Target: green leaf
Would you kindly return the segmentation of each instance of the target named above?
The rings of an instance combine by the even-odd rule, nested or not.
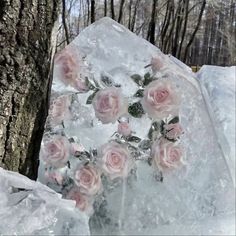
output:
[[[174,124],[179,122],[179,117],[177,116],[175,117],[170,121],[169,120],[168,124]]]
[[[151,82],[153,81],[153,77],[151,77],[151,75],[149,72],[144,75],[144,80],[143,85],[146,86]]]
[[[151,148],[151,141],[149,140],[142,140],[144,141],[140,142],[138,147],[143,150],[149,150],[147,149]]]
[[[142,85],[142,78],[139,74],[135,74],[131,76],[132,80],[139,85]]]
[[[134,95],[134,97],[143,97],[143,95],[144,89],[139,89]]]
[[[142,106],[140,102],[136,102],[129,106],[128,111],[130,115],[136,118],[141,118],[144,113],[143,107]]]
[[[94,91],[98,89],[99,87],[100,89],[99,83],[94,79],[89,79],[87,76],[85,79],[86,86],[91,90],[95,90]]]
[[[148,72],[144,75],[144,79],[150,79],[151,78],[151,74]]]
[[[103,75],[101,75],[101,80],[106,86],[111,87],[113,85],[113,81],[107,76]]]
[[[128,142],[133,142],[138,143],[142,140],[138,137],[136,136],[131,136],[126,139]]]
[[[91,104],[93,100],[93,98],[94,98],[96,94],[99,90],[96,90],[95,92],[90,95],[87,99],[86,104]]]
[[[151,140],[155,140],[158,135],[160,131],[160,124],[157,122],[153,122],[149,130],[148,134],[148,138]]]

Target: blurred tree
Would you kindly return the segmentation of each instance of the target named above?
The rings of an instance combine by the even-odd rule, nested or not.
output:
[[[91,17],[96,14],[96,21],[104,16],[109,16],[121,23],[133,32],[142,37],[147,39],[162,50],[165,54],[171,54],[190,65],[203,64],[205,63],[223,65],[231,65],[235,63],[234,61],[236,50],[235,40],[236,10],[235,0],[103,0],[99,1],[85,0],[65,0],[67,3],[66,19],[68,27],[70,41],[83,29],[90,24],[95,17]],[[66,43],[66,31],[62,25],[59,37],[59,48],[65,47]],[[92,2],[96,2],[96,9],[92,8]],[[73,11],[69,10],[73,4]]]
[[[57,18],[57,13],[59,5],[59,0],[53,0],[49,1],[45,0],[38,1],[26,0],[11,1],[5,0],[1,0],[0,5],[0,102],[0,166],[10,170],[19,172],[33,179],[36,179],[38,167],[38,156],[48,108],[48,100],[50,92],[51,78],[50,80],[51,63],[54,49],[53,44],[55,36],[53,33],[54,23]]]

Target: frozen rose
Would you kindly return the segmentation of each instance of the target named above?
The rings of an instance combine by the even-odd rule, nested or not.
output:
[[[173,86],[169,81],[163,80],[157,80],[152,82],[145,88],[144,92],[144,96],[142,100],[142,103],[144,111],[147,112],[150,117],[155,118],[162,119],[166,117],[170,114],[173,115],[177,115],[178,113],[180,102],[180,98]]]
[[[100,191],[102,186],[101,180],[100,173],[95,167],[89,164],[84,166],[85,165],[78,166],[75,172],[74,177],[75,182],[80,189],[82,190],[80,191],[89,195],[94,195]]]
[[[57,98],[52,102],[52,103],[49,110],[49,114],[48,119],[49,119],[51,124],[54,125],[58,125],[62,123],[65,119],[69,119],[70,115],[70,111],[69,108],[71,103],[71,99],[70,96],[62,96]]]
[[[152,162],[154,165],[155,166],[161,170],[172,169],[179,167],[182,163],[183,165],[183,151],[182,147],[175,143],[165,140],[160,140],[159,142],[155,142],[152,147],[151,154],[152,158]]]
[[[160,56],[156,57],[153,57],[151,60],[151,68],[154,74],[155,73],[158,71],[159,71],[164,68],[165,64],[164,65],[165,61],[164,63],[164,58]]]
[[[109,179],[114,179],[118,177],[122,177],[123,178],[127,177],[132,167],[133,163],[133,162],[127,148],[122,145],[115,142],[111,142],[111,143],[104,144],[99,151],[99,152],[101,167],[105,174],[109,176],[111,178]]]
[[[85,81],[83,81],[80,77],[80,63],[78,56],[73,52],[71,48],[67,47],[67,48],[63,50],[59,53],[56,55],[55,62],[56,66],[59,70],[59,78],[64,84],[69,85],[82,92],[84,92],[88,91]]]
[[[70,146],[70,151],[71,155],[75,156],[81,152],[85,151],[84,147],[80,144],[76,143],[71,143]]]
[[[183,135],[183,130],[180,124],[179,123],[175,123],[173,124],[165,124],[164,127],[164,136],[169,139],[174,140],[178,139],[179,138],[182,133]]]
[[[118,125],[118,133],[126,137],[130,136],[131,134],[131,130],[130,126],[128,122],[120,122]]]
[[[98,91],[95,96],[92,103],[94,108],[96,117],[104,124],[110,123],[114,123],[119,117],[127,112],[127,104],[121,94],[121,90],[117,88],[111,87]]]
[[[49,165],[54,167],[59,168],[63,167],[66,165],[69,158],[69,144],[68,139],[62,136],[54,136],[52,139],[42,143],[42,153],[41,157],[44,162]]]
[[[63,177],[61,173],[59,171],[53,170],[47,170],[45,173],[45,177],[48,182],[57,183],[58,185],[62,185],[63,181]]]
[[[74,187],[68,193],[66,197],[68,199],[74,200],[76,203],[76,207],[80,209],[81,211],[86,213],[90,215],[92,214],[93,210],[92,203],[92,199],[88,196],[83,193],[81,193],[79,189]]]

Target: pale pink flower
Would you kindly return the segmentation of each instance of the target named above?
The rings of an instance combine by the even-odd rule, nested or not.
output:
[[[165,80],[156,80],[152,82],[145,88],[144,92],[144,96],[142,100],[142,103],[144,111],[147,112],[150,117],[162,119],[166,117],[170,114],[173,115],[177,115],[179,110],[180,101],[180,97],[178,93],[175,91],[174,87],[169,81]]]
[[[53,136],[53,138],[44,142],[43,141],[42,148],[41,157],[44,162],[49,165],[54,167],[59,168],[63,167],[67,164],[69,157],[69,143],[66,137],[60,136]]]
[[[96,117],[104,124],[110,123],[114,123],[119,117],[127,112],[127,104],[123,97],[122,98],[121,90],[118,88],[111,87],[98,91],[95,96],[92,103],[94,108]]]
[[[85,194],[81,192],[80,191],[78,188],[74,187],[68,193],[66,197],[68,199],[74,200],[76,203],[76,207],[80,209],[83,212],[88,213],[86,214],[91,215],[93,211],[93,207],[92,205],[93,201],[92,201],[91,197],[90,197]]]
[[[109,176],[110,179],[114,179],[118,177],[124,178],[127,177],[133,165],[133,161],[126,147],[122,145],[115,142],[111,142],[106,144],[105,144],[99,149],[100,163],[101,167],[105,174]]]
[[[131,134],[131,130],[130,126],[128,122],[120,122],[118,125],[118,133],[126,137],[130,136]]]
[[[180,137],[181,134],[183,134],[183,130],[180,124],[179,123],[176,123],[172,124],[165,124],[164,127],[164,133],[165,137],[169,138],[167,139],[175,140]]]
[[[47,170],[45,173],[45,177],[48,182],[57,183],[57,184],[62,185],[63,181],[63,176],[59,171],[53,170]]]
[[[80,76],[80,65],[81,63],[78,56],[75,52],[71,51],[74,49],[68,47],[66,48],[56,55],[55,60],[56,67],[59,69],[59,78],[64,84],[69,85],[82,92],[84,92],[88,91],[88,89],[85,82]]]
[[[76,143],[71,143],[70,146],[70,151],[71,155],[75,156],[79,153],[85,151],[84,147],[80,144]]]
[[[61,96],[57,98],[52,102],[52,103],[49,110],[49,114],[48,119],[49,119],[51,124],[53,125],[57,125],[61,124],[63,120],[69,119],[71,114],[69,108],[71,103],[71,99],[70,96]]]
[[[101,191],[102,185],[101,180],[100,173],[95,167],[90,164],[86,165],[79,165],[75,171],[74,178],[75,182],[82,192],[89,195],[94,195]]]
[[[158,56],[157,57],[153,57],[151,60],[151,68],[154,74],[155,73],[158,71],[162,70],[165,66],[165,62],[164,57]]]
[[[155,142],[152,147],[151,154],[152,158],[152,162],[155,166],[161,170],[174,169],[180,166],[183,162],[184,153],[182,148],[179,144],[162,139],[162,140]]]

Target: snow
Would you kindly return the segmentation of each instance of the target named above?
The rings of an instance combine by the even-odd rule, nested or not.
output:
[[[57,193],[48,187],[38,182],[33,181],[24,176],[14,172],[4,170],[0,167],[0,235],[54,235],[58,234],[63,235],[89,235],[88,218],[75,209],[75,202],[70,200],[61,199],[61,195]]]

